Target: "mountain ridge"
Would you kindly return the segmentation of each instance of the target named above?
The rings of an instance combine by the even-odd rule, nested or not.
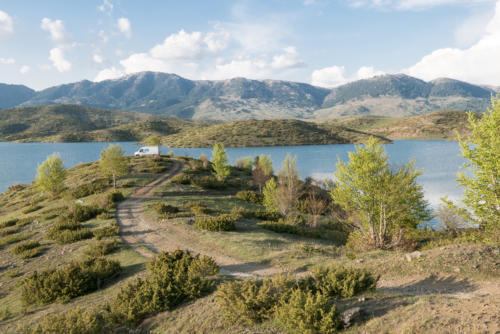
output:
[[[489,106],[491,96],[497,93],[494,87],[480,86],[448,78],[439,78],[428,82],[403,74],[384,75],[355,81],[330,89],[319,87],[304,83],[279,80],[255,80],[240,77],[222,80],[190,80],[175,74],[159,72],[139,72],[116,79],[94,82],[87,80],[51,87],[36,92],[24,86],[24,96],[19,94],[21,101],[16,106],[32,106],[56,104],[77,104],[95,108],[131,111],[190,119],[208,119],[231,120],[288,118],[302,119],[331,118],[356,115],[407,116],[422,114],[440,110],[483,111]],[[5,102],[0,98],[2,108],[14,107],[12,101]],[[2,97],[2,86],[0,86],[0,97]]]

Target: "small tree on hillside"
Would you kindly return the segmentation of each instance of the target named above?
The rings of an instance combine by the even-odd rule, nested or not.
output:
[[[458,183],[464,187],[463,201],[466,207],[461,209],[456,208],[450,201],[445,200],[445,202],[470,220],[474,221],[483,229],[500,229],[500,105],[500,95],[495,99],[492,100],[492,108],[488,110],[479,120],[474,113],[469,113],[469,123],[472,133],[469,139],[465,139],[459,136],[459,142],[461,147],[462,157],[468,160],[463,167],[463,172],[458,174]]]
[[[312,227],[316,227],[318,219],[326,210],[329,204],[325,198],[321,196],[316,186],[312,186],[308,194],[306,201],[309,211],[313,215],[312,224],[311,222]]]
[[[283,215],[288,216],[294,211],[297,201],[302,193],[302,184],[300,180],[300,176],[296,167],[296,156],[292,160],[289,153],[284,160],[282,170],[278,174],[278,180],[277,203],[279,209]]]
[[[208,157],[204,154],[201,154],[199,159],[201,160],[203,168],[206,169],[209,167],[209,161]]]
[[[54,195],[58,193],[64,189],[64,182],[66,175],[66,171],[63,162],[58,153],[55,153],[47,157],[47,158],[43,163],[38,166],[36,178],[35,182],[38,188],[43,191]]]
[[[158,154],[160,155],[161,138],[157,136],[151,136],[147,138],[145,142],[147,146],[157,146],[158,148]]]
[[[255,183],[259,188],[259,193],[262,193],[262,188],[271,177],[272,177],[273,173],[272,162],[270,157],[263,155],[259,156],[256,156],[254,160],[254,168],[252,172],[252,177]]]
[[[279,209],[277,205],[277,184],[274,178],[271,177],[266,183],[263,189],[263,204],[266,209],[267,212],[277,212],[280,210]]]
[[[123,149],[120,145],[116,144],[117,145],[110,145],[105,149],[101,153],[101,158],[99,162],[99,166],[104,174],[104,175],[108,177],[112,177],[113,181],[113,186],[116,190],[116,178],[127,174],[129,170],[129,164],[126,157],[125,158]]]
[[[356,146],[356,152],[349,152],[349,162],[345,165],[340,159],[336,165],[335,180],[335,185],[330,192],[332,199],[344,209],[354,215],[354,219],[360,222],[360,228],[362,233],[369,236],[370,240],[375,248],[388,248],[399,246],[402,230],[409,228],[415,228],[420,223],[428,220],[432,217],[426,201],[425,201],[422,187],[415,182],[421,171],[416,171],[413,160],[400,168],[391,168],[388,157],[379,141],[372,137],[365,146]],[[397,240],[392,240],[394,236],[398,236]]]
[[[223,182],[230,174],[230,168],[228,164],[228,160],[224,146],[221,142],[214,145],[212,153],[212,167],[214,171],[214,174],[218,181]]]

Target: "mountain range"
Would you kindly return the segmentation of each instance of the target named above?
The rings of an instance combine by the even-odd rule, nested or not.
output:
[[[231,120],[291,118],[302,119],[322,119],[358,115],[373,115],[399,117],[422,114],[440,110],[483,111],[490,105],[491,96],[499,92],[496,87],[479,86],[456,80],[444,78],[427,82],[404,74],[386,75],[356,81],[331,89],[322,88],[303,83],[274,80],[253,80],[242,78],[212,81],[208,80],[189,80],[174,74],[155,72],[140,72],[117,79],[94,82],[86,80],[52,87],[39,91],[35,91],[25,86],[0,84],[0,108],[4,109],[19,106],[23,107],[56,104],[76,104],[97,108],[126,110],[135,112],[190,119],[208,119]]]

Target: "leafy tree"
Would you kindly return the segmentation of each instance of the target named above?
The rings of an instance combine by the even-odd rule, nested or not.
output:
[[[109,145],[106,149],[101,152],[101,158],[99,162],[99,166],[106,177],[113,177],[113,186],[116,190],[116,177],[122,176],[127,174],[129,170],[129,165],[127,160],[124,154],[123,148],[118,144],[114,145]]]
[[[224,146],[221,142],[214,145],[212,153],[212,165],[214,172],[214,174],[218,181],[222,182],[229,176],[230,172],[230,168],[228,164],[228,160]]]
[[[487,110],[483,117],[479,119],[475,117],[475,113],[469,113],[469,125],[472,132],[468,139],[459,136],[459,141],[461,148],[462,157],[468,160],[462,168],[463,172],[458,174],[458,183],[464,187],[463,201],[466,207],[461,213],[477,223],[480,227],[486,229],[493,228],[497,229],[500,228],[500,99],[500,94],[497,99],[492,99],[492,108]],[[448,200],[447,204],[452,204]]]
[[[47,192],[52,194],[56,194],[64,189],[64,182],[66,175],[66,171],[61,158],[58,153],[54,153],[48,157],[42,164],[38,166],[36,178],[36,184],[42,191]]]
[[[426,201],[425,201],[422,187],[416,183],[416,179],[422,172],[415,169],[413,160],[398,169],[390,166],[389,159],[379,141],[372,137],[365,146],[356,146],[356,152],[349,152],[349,161],[346,165],[340,159],[336,165],[335,180],[335,186],[330,190],[331,199],[359,220],[361,233],[369,235],[370,240],[375,248],[389,248],[398,246],[401,241],[403,229],[415,228],[420,223],[428,220],[432,217]]]
[[[158,154],[160,155],[161,138],[157,136],[151,136],[147,138],[145,142],[147,146],[157,146],[158,148]]]
[[[278,180],[277,203],[279,209],[283,215],[288,216],[293,212],[297,201],[302,193],[302,184],[300,180],[300,176],[296,167],[296,156],[292,160],[289,153],[284,160],[282,170],[278,174]]]
[[[248,169],[246,170],[251,170],[253,166],[253,162],[251,157],[244,157],[246,158],[241,158],[236,161],[236,167],[241,168]]]
[[[261,155],[260,157],[256,156],[254,160],[254,168],[252,172],[252,177],[255,183],[259,188],[259,193],[262,193],[262,188],[271,177],[273,173],[272,162],[269,156]]]
[[[271,177],[266,183],[263,190],[263,204],[266,209],[266,211],[271,212],[278,212],[279,210],[276,202],[277,190],[277,184],[274,178]]]

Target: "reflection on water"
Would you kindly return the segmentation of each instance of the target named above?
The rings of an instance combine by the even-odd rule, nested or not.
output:
[[[460,199],[462,194],[455,181],[458,170],[463,163],[463,159],[458,157],[459,151],[459,146],[457,142],[435,141],[397,141],[393,144],[385,145],[392,163],[397,165],[405,163],[411,159],[415,159],[417,168],[423,169],[423,173],[418,180],[424,187],[426,199],[434,206],[438,205],[441,197],[446,196],[454,200]],[[0,143],[0,191],[6,190],[8,185],[16,183],[29,183],[35,178],[37,165],[44,161],[46,157],[54,152],[59,152],[67,167],[71,167],[83,162],[93,161],[99,159],[101,150],[110,143]],[[338,158],[344,160],[348,159],[348,152],[354,150],[354,145],[319,145],[315,146],[258,147],[242,148],[231,148],[227,149],[230,162],[234,163],[238,158],[263,154],[270,155],[276,170],[280,169],[282,161],[288,153],[297,156],[297,165],[302,177],[331,178]],[[169,148],[163,147],[163,152],[173,151],[175,155],[198,157],[203,153],[211,157],[211,149],[189,148]],[[127,154],[132,154],[138,148],[131,142],[121,143]]]

